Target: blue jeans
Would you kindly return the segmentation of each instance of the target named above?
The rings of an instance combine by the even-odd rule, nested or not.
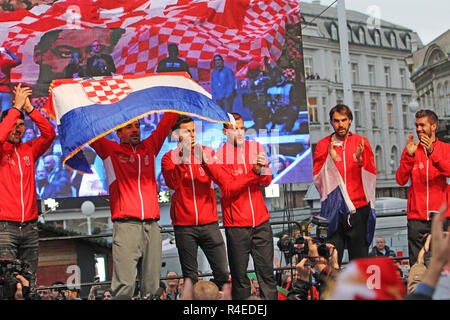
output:
[[[10,92],[0,92],[0,110],[1,112],[10,108],[13,106],[12,101],[12,96]]]
[[[0,221],[0,258],[17,259],[28,264],[29,266],[28,270],[31,274],[30,283],[30,290],[31,294],[34,294],[35,290],[39,250],[38,248],[39,240],[37,221],[27,222],[22,225],[18,222],[6,221]]]

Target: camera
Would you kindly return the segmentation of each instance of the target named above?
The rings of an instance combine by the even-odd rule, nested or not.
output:
[[[316,226],[315,233],[310,235],[308,231],[304,232],[304,235],[300,234],[293,237],[289,237],[288,235],[284,235],[278,240],[277,244],[279,248],[285,255],[287,259],[289,259],[296,255],[298,256],[299,260],[308,257],[309,248],[307,240],[304,236],[311,236],[313,243],[317,244],[319,256],[321,256],[328,260],[329,256],[329,252],[328,248],[326,244],[326,240],[328,236],[328,225],[329,223],[327,219],[319,216],[313,216],[309,224],[313,224]]]
[[[29,265],[26,263],[19,260],[15,259],[0,258],[0,300],[13,300],[17,289],[17,285],[20,281],[16,278],[17,274],[22,276],[29,280],[30,280],[32,275],[29,269]]]

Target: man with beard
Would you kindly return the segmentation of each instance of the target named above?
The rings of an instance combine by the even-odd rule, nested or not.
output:
[[[410,134],[408,138],[406,146],[402,154],[399,167],[396,173],[396,179],[398,184],[403,186],[409,181],[411,181],[408,191],[408,204],[407,208],[408,230],[408,243],[409,259],[411,267],[416,262],[419,251],[423,247],[426,237],[431,231],[431,226],[432,214],[439,211],[440,207],[448,202],[450,175],[450,145],[439,140],[436,136],[436,130],[438,126],[438,117],[432,110],[420,110],[415,113],[416,123],[416,133],[419,139],[417,142],[414,142],[414,135]],[[447,209],[444,215],[448,220],[450,217],[450,210]]]
[[[2,112],[0,122],[0,192],[2,201],[0,201],[0,259],[18,259],[28,264],[31,275],[29,279],[31,293],[35,294],[36,274],[38,265],[39,247],[39,237],[37,223],[38,218],[35,176],[35,164],[39,158],[50,146],[55,136],[55,132],[52,126],[44,116],[32,106],[29,100],[31,89],[18,84],[13,91],[15,95],[13,107]],[[37,126],[40,132],[40,137],[22,144],[24,132],[24,110],[30,118]]]
[[[166,112],[156,128],[149,137],[141,141],[141,133],[140,124],[138,119],[127,123],[116,131],[120,143],[105,138],[101,138],[92,142],[91,146],[103,161],[108,181],[109,194],[111,213],[111,219],[114,223],[112,251],[113,259],[113,273],[111,286],[114,297],[131,299],[135,291],[137,273],[140,269],[140,290],[142,297],[153,295],[159,288],[162,253],[162,238],[158,222],[160,215],[155,174],[155,160],[167,136],[179,117],[176,113]]]
[[[367,138],[353,133],[349,130],[353,119],[352,113],[349,107],[340,103],[329,111],[330,123],[334,129],[334,133],[324,138],[318,142],[314,154],[314,172],[320,171],[321,167],[329,155],[334,164],[329,170],[337,170],[340,174],[336,176],[342,181],[343,187],[341,191],[344,198],[348,197],[356,211],[351,213],[336,212],[340,216],[334,220],[335,217],[328,217],[329,220],[336,221],[335,230],[329,229],[327,242],[333,244],[338,251],[338,261],[340,266],[342,261],[344,248],[347,247],[350,260],[367,257],[369,245],[368,237],[370,224],[371,208],[369,201],[369,195],[365,192],[372,192],[363,187],[363,169],[374,168],[374,156],[371,147]],[[315,179],[317,190],[325,190],[318,185]],[[321,194],[321,198],[327,198],[327,195]]]

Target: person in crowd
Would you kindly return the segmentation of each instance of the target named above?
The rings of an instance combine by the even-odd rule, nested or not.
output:
[[[10,79],[11,69],[18,66],[22,63],[20,58],[12,52],[6,47],[0,47],[0,112],[8,109],[12,107],[13,105],[11,89],[11,81]]]
[[[191,78],[192,76],[190,72],[188,64],[183,60],[179,58],[179,52],[178,45],[174,43],[169,43],[167,47],[168,49],[168,57],[167,57],[158,62],[156,73],[171,72],[183,72],[183,71],[188,73]]]
[[[228,280],[228,270],[225,244],[219,227],[216,200],[211,178],[206,173],[201,164],[202,150],[213,156],[214,152],[211,148],[202,146],[195,141],[196,135],[194,120],[187,116],[181,115],[172,129],[172,135],[178,142],[178,146],[164,155],[162,159],[161,169],[167,186],[175,191],[172,197],[170,213],[174,230],[176,244],[182,269],[183,277],[191,279],[194,284],[198,281],[198,268],[197,255],[199,246],[205,254],[212,269],[214,281],[219,288]]]
[[[413,134],[409,135],[406,146],[402,154],[399,167],[396,173],[396,180],[399,185],[406,185],[410,180],[410,185],[408,189],[407,222],[408,234],[408,251],[410,266],[415,265],[419,251],[423,247],[426,235],[430,233],[431,227],[432,213],[439,211],[439,206],[443,203],[448,203],[449,196],[450,158],[450,144],[440,141],[436,136],[436,131],[439,121],[437,115],[431,110],[418,110],[415,115],[416,132],[418,139],[415,143]],[[450,209],[443,215],[447,218],[450,218]]]
[[[85,76],[86,74],[84,68],[86,67],[82,65],[82,63],[81,58],[79,53],[77,52],[73,52],[69,61],[69,62],[64,71],[64,74],[66,78],[80,78]]]
[[[167,274],[167,278],[168,278],[166,281],[167,285],[166,290],[166,300],[178,300],[180,294],[178,290],[179,281],[177,273],[173,271],[169,271]],[[170,278],[170,277],[175,277],[171,279]]]
[[[415,288],[406,298],[406,300],[420,300],[443,299],[449,299],[450,279],[448,275],[448,271],[450,268],[450,227],[444,225],[446,224],[445,213],[448,209],[447,205],[444,203],[439,210],[433,219],[431,226],[431,256],[429,264],[420,281]],[[444,269],[448,270],[445,274],[443,273]]]
[[[350,128],[353,118],[350,108],[346,105],[338,104],[330,110],[329,117],[334,133],[320,140],[317,144],[313,159],[314,183],[321,196],[321,199],[335,199],[332,203],[322,202],[320,215],[329,220],[328,237],[327,242],[331,243],[336,247],[339,256],[338,261],[341,266],[345,246],[348,251],[350,260],[367,257],[369,245],[372,241],[375,222],[375,213],[370,209],[375,197],[375,176],[372,172],[376,172],[373,153],[367,138],[350,132]],[[325,178],[329,181],[337,181],[338,187],[334,190],[327,190],[328,186],[324,185]],[[372,180],[368,180],[367,175],[362,173],[369,173]],[[339,196],[335,193],[340,191]]]
[[[0,258],[17,259],[28,264],[31,275],[30,282],[31,293],[35,295],[36,275],[39,251],[38,246],[39,238],[37,224],[38,217],[35,174],[35,164],[38,159],[50,146],[55,136],[55,132],[52,126],[42,114],[31,105],[29,98],[32,92],[30,88],[18,84],[13,91],[15,96],[13,107],[2,112],[0,126],[0,156],[2,160],[0,164],[0,193],[4,201],[0,201]],[[24,116],[22,109],[37,126],[41,134],[40,137],[26,143],[22,143],[24,132]]]
[[[369,257],[378,256],[387,256],[396,257],[396,255],[395,251],[389,248],[386,244],[385,238],[380,236],[376,238],[376,245],[374,246],[369,254]]]
[[[313,241],[311,237],[306,237],[308,248],[308,256],[302,259],[296,266],[296,278],[293,280],[286,298],[288,300],[320,300],[328,284],[331,283],[339,272],[338,253],[332,245],[328,245],[329,253],[329,257],[320,256],[317,244]]]
[[[98,40],[94,40],[91,45],[92,49],[92,55],[87,59],[86,66],[86,75],[91,77],[96,76],[112,76],[116,71],[115,63],[111,55],[102,52],[102,45]]]
[[[227,112],[231,113],[232,112],[235,93],[235,89],[236,81],[235,76],[232,70],[224,65],[224,58],[219,54],[214,54],[214,69],[211,74],[211,79],[212,99],[218,104]]]
[[[22,142],[27,142],[32,140],[36,138],[37,138],[37,136],[35,130],[31,127],[25,130],[24,136],[22,140],[24,141]]]
[[[250,255],[252,256],[257,278],[260,286],[261,296],[266,300],[277,300],[276,282],[273,269],[274,251],[272,229],[269,220],[271,216],[264,201],[261,187],[267,187],[272,180],[272,175],[269,167],[265,149],[258,142],[245,140],[245,131],[244,122],[241,115],[237,113],[232,113],[234,124],[224,124],[223,131],[226,137],[226,143],[218,149],[216,156],[210,159],[204,152],[202,159],[203,167],[221,189],[221,206],[226,235],[228,258],[232,282],[232,296],[234,300],[244,300],[251,295],[250,281],[247,275],[247,268]]]
[[[48,289],[44,289],[43,286],[39,286],[37,289],[37,295],[38,295],[40,300],[51,300],[50,290]]]
[[[42,199],[55,198],[57,193],[57,187],[52,183],[48,181],[48,174],[44,167],[42,165],[38,165],[36,169],[36,191],[38,199]]]
[[[61,164],[60,157],[54,154],[49,154],[44,157],[44,167],[47,172],[48,176],[48,182],[53,184],[56,188],[56,197],[72,197],[76,193],[72,187],[71,183],[71,173],[66,167]]]
[[[90,145],[104,162],[108,178],[111,213],[111,219],[114,223],[112,253],[113,257],[113,273],[111,287],[115,296],[125,296],[132,297],[135,289],[138,263],[141,263],[140,290],[142,296],[153,295],[159,287],[159,280],[161,268],[162,248],[162,239],[158,222],[160,216],[155,174],[155,160],[170,130],[180,116],[176,113],[166,112],[150,137],[141,141],[141,131],[139,121],[130,122],[116,131],[120,143],[103,138],[93,141]]]

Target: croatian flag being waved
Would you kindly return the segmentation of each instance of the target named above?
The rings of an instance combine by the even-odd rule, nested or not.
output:
[[[169,111],[192,116],[209,121],[223,123],[231,121],[228,114],[211,99],[211,95],[182,71],[181,73],[165,73],[138,75],[68,79],[55,80],[53,84],[45,111],[57,121],[58,129],[63,155],[63,161],[68,167],[82,172],[91,173],[89,166],[80,150],[92,142],[150,113],[165,112]]]
[[[320,195],[321,206],[320,215],[329,221],[328,234],[331,235],[336,231],[340,222],[344,219],[348,219],[348,215],[356,212],[356,208],[351,201],[345,184],[339,171],[329,153],[326,157],[321,157],[315,160],[313,174],[314,183]],[[363,189],[367,200],[370,204],[371,208],[371,213],[368,220],[366,240],[371,243],[374,235],[376,218],[375,207],[376,173],[376,169],[372,161],[366,161],[362,168],[361,176]]]

